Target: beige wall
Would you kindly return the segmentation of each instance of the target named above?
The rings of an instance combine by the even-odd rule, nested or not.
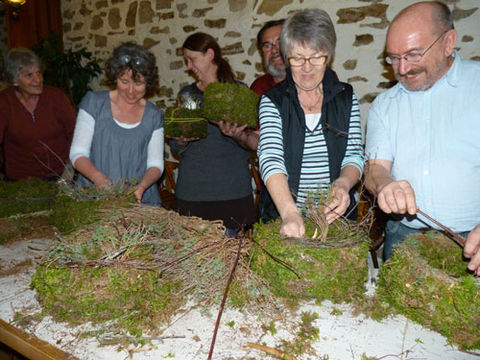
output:
[[[64,21],[64,38],[66,47],[86,47],[101,59],[107,58],[113,48],[123,41],[132,40],[149,47],[157,57],[160,73],[160,91],[153,99],[160,107],[171,104],[180,88],[193,80],[187,73],[181,53],[181,45],[187,36],[196,31],[203,31],[215,36],[232,66],[242,80],[249,84],[262,72],[261,61],[255,45],[256,34],[265,21],[286,17],[292,11],[305,8],[320,7],[328,12],[335,24],[338,40],[336,55],[332,65],[342,80],[352,83],[360,101],[364,121],[370,103],[378,93],[390,84],[391,78],[382,61],[386,29],[390,21],[399,10],[416,1],[408,0],[245,0],[94,0],[62,0],[62,9]],[[459,36],[457,46],[462,57],[480,60],[480,0],[450,0],[447,1],[454,13]],[[97,89],[101,84],[94,84]]]

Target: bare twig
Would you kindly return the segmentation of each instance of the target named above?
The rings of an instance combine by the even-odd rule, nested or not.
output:
[[[239,243],[236,258],[229,276],[223,296],[219,311],[218,313],[214,331],[212,340],[209,353],[208,360],[211,360],[212,358],[214,347],[220,321],[228,293],[229,287],[232,280],[240,257],[242,246],[242,239],[240,236]]]
[[[444,230],[447,234],[451,236],[456,243],[461,247],[463,248],[465,244],[465,239],[461,236],[456,233],[449,228],[440,223],[419,209],[417,209],[417,213],[418,213],[437,225],[438,226]]]
[[[272,254],[267,251],[262,245],[252,238],[250,240],[260,247],[259,248],[275,261],[279,263],[291,271],[300,279],[301,277],[298,273],[294,267],[282,260],[278,258]]]
[[[277,358],[287,360],[296,360],[296,357],[287,354],[277,349],[262,345],[254,343],[249,342],[248,341],[247,346],[263,351]]]

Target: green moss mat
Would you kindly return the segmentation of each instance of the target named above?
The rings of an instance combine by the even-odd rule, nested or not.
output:
[[[246,125],[251,128],[256,128],[258,121],[258,114],[257,109],[259,97],[255,92],[246,87],[235,84],[214,82],[208,85],[205,90],[204,95],[204,104],[203,113],[206,118],[213,122],[225,121],[235,123],[239,125]]]
[[[378,284],[377,293],[379,300],[380,311],[390,312],[394,311],[402,314],[422,325],[437,331],[443,335],[452,343],[464,349],[480,349],[480,284],[466,269],[466,262],[462,260],[462,249],[451,240],[436,231],[427,234],[409,237],[395,249],[394,254],[381,270]]]
[[[280,238],[280,221],[267,224],[259,224],[255,226],[255,239],[267,252],[263,251],[258,245],[254,245],[250,254],[252,269],[265,279],[274,295],[294,300],[315,298],[319,301],[327,299],[337,303],[359,300],[364,296],[368,270],[367,261],[368,247],[369,240],[366,234],[360,230],[342,234],[337,232],[338,228],[334,225],[329,227],[329,232],[325,243],[335,244],[338,239],[347,240],[353,243],[359,241],[359,243],[350,247],[338,248],[312,248],[294,245]],[[294,268],[298,275],[271,257],[269,254],[287,263]],[[307,232],[311,237],[314,232],[312,224],[307,224]]]
[[[201,109],[190,109],[174,107],[166,109],[164,117],[164,127],[165,135],[172,137],[199,138],[203,138],[207,136],[208,131],[207,124],[207,120],[203,117]]]

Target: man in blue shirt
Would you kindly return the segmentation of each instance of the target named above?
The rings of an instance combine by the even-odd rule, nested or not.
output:
[[[399,243],[408,235],[427,227],[439,228],[418,213],[418,209],[462,235],[466,235],[480,221],[480,140],[477,136],[480,132],[480,63],[461,59],[454,49],[457,35],[449,8],[440,1],[416,3],[404,9],[394,18],[387,32],[386,47],[386,62],[391,65],[398,83],[392,88],[378,96],[370,108],[367,123],[366,152],[368,163],[365,170],[367,188],[376,195],[380,209],[393,216],[387,223],[385,234],[384,259],[389,259],[394,245]]]

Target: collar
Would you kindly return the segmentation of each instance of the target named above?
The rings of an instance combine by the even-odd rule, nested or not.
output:
[[[435,83],[430,89],[423,91],[416,91],[408,90],[404,85],[399,82],[391,89],[390,98],[392,98],[398,95],[400,91],[407,93],[418,93],[427,92],[434,88],[439,86],[441,83],[445,82],[452,87],[457,87],[460,78],[461,72],[461,59],[456,50],[454,50],[452,54],[454,60],[451,66],[447,72],[438,80]]]

